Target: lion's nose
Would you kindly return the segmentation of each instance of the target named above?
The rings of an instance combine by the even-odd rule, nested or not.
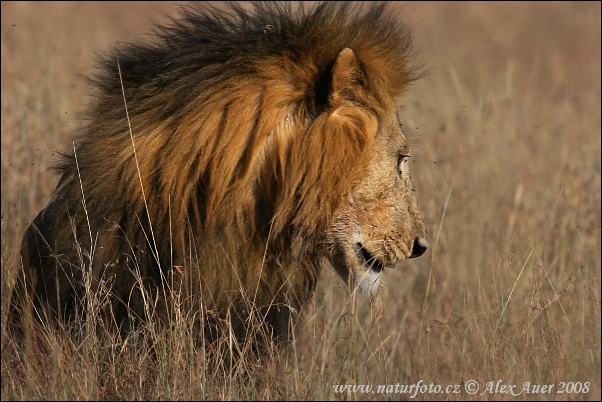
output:
[[[414,241],[412,250],[411,254],[409,258],[415,258],[421,256],[426,250],[428,246],[428,243],[426,239],[421,237],[416,237]]]

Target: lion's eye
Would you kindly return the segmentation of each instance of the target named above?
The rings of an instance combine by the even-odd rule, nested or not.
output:
[[[409,156],[401,153],[399,153],[397,157],[397,171],[399,175],[407,174],[407,164],[409,160]]]

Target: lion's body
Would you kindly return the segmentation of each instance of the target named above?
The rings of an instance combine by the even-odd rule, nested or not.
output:
[[[311,10],[293,12],[286,4],[256,4],[252,12],[233,4],[226,10],[186,10],[180,19],[160,29],[153,44],[128,44],[103,57],[92,83],[95,91],[71,150],[59,168],[63,175],[52,197],[26,233],[23,246],[24,276],[14,296],[13,312],[27,287],[35,305],[66,321],[76,316],[87,288],[111,292],[109,317],[125,329],[132,318],[169,314],[177,296],[190,309],[231,321],[237,335],[244,336],[250,309],[260,311],[276,337],[287,337],[291,316],[301,310],[313,293],[323,262],[330,262],[344,278],[350,274],[357,282],[359,268],[379,275],[382,268],[425,251],[424,228],[402,160],[409,150],[395,116],[396,101],[414,76],[408,60],[410,35],[380,4],[363,7],[339,3],[319,5]],[[374,237],[365,231],[372,226]]]

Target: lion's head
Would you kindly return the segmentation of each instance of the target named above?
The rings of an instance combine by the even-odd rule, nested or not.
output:
[[[384,269],[393,267],[402,260],[421,256],[426,249],[427,243],[424,223],[416,201],[409,171],[410,147],[402,131],[402,122],[390,110],[379,119],[377,125],[367,126],[370,141],[364,158],[368,161],[361,179],[357,184],[344,193],[344,200],[334,213],[328,236],[329,241],[332,246],[331,263],[342,278],[364,294],[375,293],[380,283],[380,277]],[[361,67],[352,49],[346,48],[339,55],[333,71],[333,80],[335,87],[346,88],[349,82],[347,71],[358,71]],[[360,114],[365,113],[361,107],[353,113]]]

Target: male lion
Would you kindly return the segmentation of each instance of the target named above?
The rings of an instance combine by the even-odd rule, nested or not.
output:
[[[216,323],[227,320],[239,339],[248,335],[249,318],[255,311],[276,341],[288,338],[292,320],[310,299],[323,265],[331,265],[350,286],[368,295],[377,291],[382,271],[407,258],[419,257],[426,250],[425,229],[409,176],[410,149],[396,114],[397,101],[417,74],[410,61],[411,35],[385,4],[321,3],[309,9],[302,5],[295,9],[287,4],[265,2],[246,6],[230,3],[224,8],[196,5],[182,10],[179,19],[157,29],[153,42],[125,44],[102,57],[91,81],[95,91],[71,148],[57,168],[62,176],[53,195],[25,233],[22,249],[23,266],[11,302],[10,322],[19,324],[27,310],[54,322],[70,322],[85,315],[91,293],[109,294],[101,316],[127,332],[136,321],[170,317],[175,307],[187,306],[200,320],[206,333],[214,333]]]

